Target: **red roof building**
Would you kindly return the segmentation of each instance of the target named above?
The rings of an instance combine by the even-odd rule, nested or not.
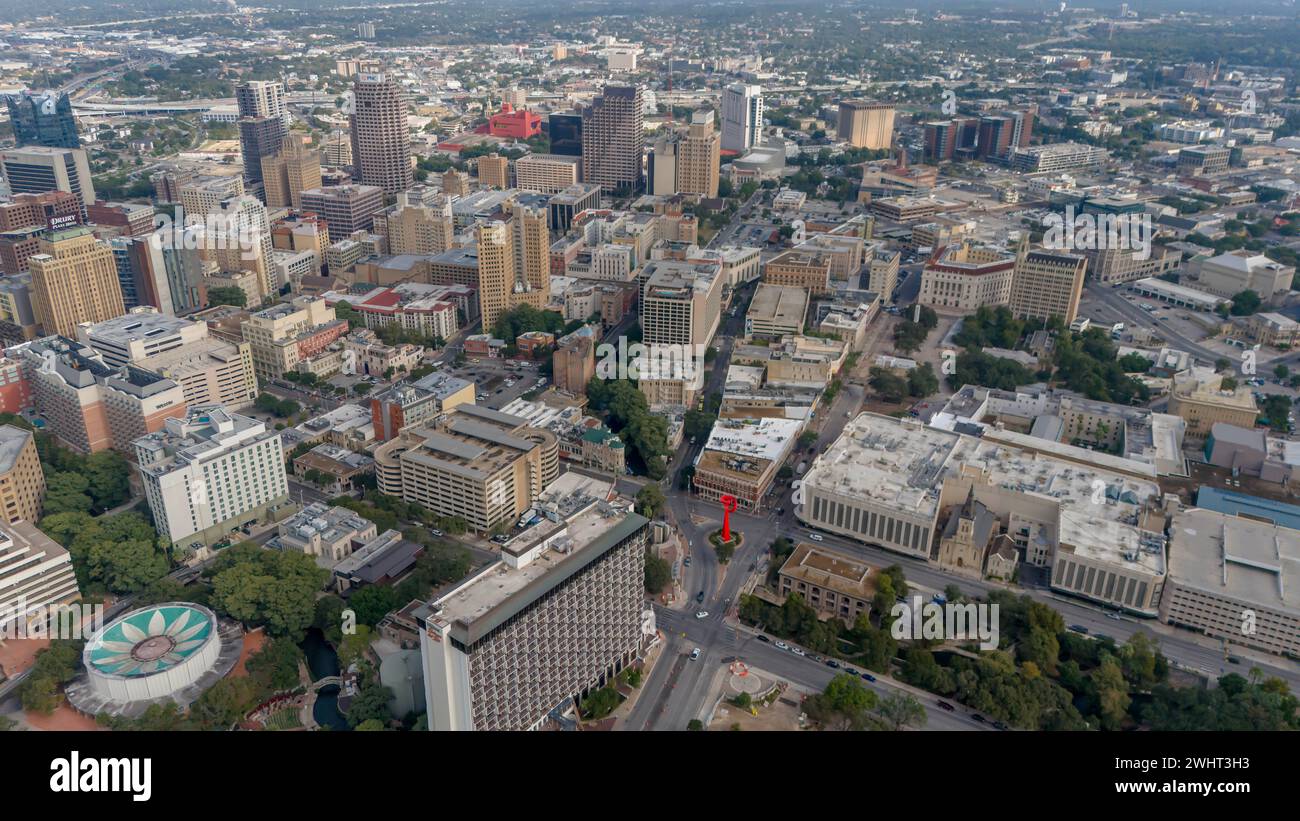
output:
[[[489,133],[495,137],[525,140],[541,133],[541,117],[524,109],[515,111],[509,103],[503,103],[500,113],[493,115],[489,118]]]

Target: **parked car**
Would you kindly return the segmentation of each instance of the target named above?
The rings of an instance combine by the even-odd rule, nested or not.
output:
[[[1082,634],[1088,634],[1089,630],[1085,627],[1081,625],[1075,624],[1071,624],[1068,629],[1074,632]]]
[[[705,591],[701,590],[697,594],[696,598],[697,602],[703,602],[705,597]]]
[[[834,669],[838,669],[840,666],[836,660],[832,659],[827,659],[825,662],[826,665]]]
[[[768,644],[771,640],[764,634],[761,633],[756,636],[757,640]]]
[[[949,712],[955,712],[955,707],[951,704],[943,700],[938,700],[937,705],[942,709]]]
[[[998,730],[1004,730],[1008,729],[1007,725],[1001,721],[995,721],[992,726]]]
[[[860,674],[862,678],[869,682],[875,682],[876,678],[872,675],[868,673],[864,672]]]
[[[981,714],[975,713],[971,715],[972,720],[982,723],[985,722],[985,718]]]
[[[792,647],[791,650],[794,654],[801,656],[806,656],[805,651],[798,647]]]
[[[691,660],[698,660],[701,654],[701,649],[697,647],[692,650],[690,657]]]
[[[786,650],[790,649],[788,644],[781,640],[777,640],[773,645],[779,649]]]
[[[434,537],[442,537],[444,534],[444,532],[438,529],[431,529],[430,532]]]

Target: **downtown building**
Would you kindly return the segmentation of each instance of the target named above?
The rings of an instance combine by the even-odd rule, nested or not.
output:
[[[502,524],[513,523],[528,510],[541,492],[559,473],[559,440],[550,431],[529,427],[525,419],[463,402],[424,426],[407,424],[393,437],[374,452],[378,491],[420,505],[438,516],[463,518],[474,532],[485,533]]]
[[[120,316],[126,312],[114,254],[109,244],[95,238],[90,228],[80,226],[64,230],[52,232],[40,239],[38,250],[28,261],[32,277],[31,298],[36,317],[47,333],[74,337],[78,325],[83,322],[96,322]]]
[[[838,138],[856,148],[865,148],[875,150],[887,149],[892,145],[895,116],[895,108],[892,104],[859,100],[842,100],[839,104],[839,117],[837,131]]]
[[[721,296],[723,280],[719,264],[706,262],[690,263],[671,261],[651,261],[637,274],[642,286],[640,301],[641,311],[642,341],[648,350],[639,377],[638,386],[650,405],[692,406],[697,392],[703,385],[703,356],[721,321]],[[656,350],[675,351],[677,356],[670,361],[654,356]]]
[[[329,237],[339,239],[346,238],[358,231],[372,231],[376,216],[383,212],[385,192],[380,186],[367,184],[350,184],[346,185],[312,188],[301,191],[301,209],[324,218],[328,228]]]
[[[142,308],[119,318],[99,323],[85,323],[78,327],[78,340],[98,353],[107,366],[118,367],[129,364],[180,384],[187,406],[218,403],[234,410],[251,404],[259,392],[249,342],[235,343],[212,336],[206,323],[179,319]]]
[[[1016,256],[996,248],[963,242],[952,246],[938,248],[924,265],[917,302],[937,309],[966,313],[972,313],[980,307],[1006,305],[1010,300],[1016,261]]]
[[[348,322],[337,317],[334,309],[323,300],[298,297],[288,304],[278,304],[248,316],[241,325],[243,340],[249,344],[257,380],[267,382],[281,378],[285,372],[311,370],[310,360],[320,355],[333,343],[348,332]]]
[[[407,122],[408,106],[401,89],[391,75],[380,73],[363,73],[356,76],[353,89],[354,109],[350,122],[354,179],[366,185],[379,187],[385,195],[395,195],[411,187],[413,180],[411,161],[409,128]],[[348,232],[335,232],[335,236],[345,236]]]
[[[259,420],[231,412],[216,404],[191,407],[186,414],[168,419],[164,428],[134,440],[134,449],[147,501],[160,534],[179,547],[202,547],[228,536],[230,531],[261,518],[288,499],[288,486],[280,434]]]
[[[286,113],[283,84],[272,81],[248,81],[237,84],[235,91],[241,152],[245,179],[252,183],[263,182],[263,159],[277,154],[281,151],[287,132]]]
[[[76,149],[81,147],[69,94],[50,91],[35,95],[25,91],[19,94],[6,95],[6,105],[17,146],[42,146],[56,148]]]
[[[737,83],[726,86],[723,92],[721,106],[721,150],[744,154],[762,142],[762,131],[764,119],[764,103],[760,86]]]
[[[439,731],[520,731],[537,729],[610,681],[639,657],[649,637],[643,631],[645,553],[650,541],[648,519],[580,490],[570,493],[564,509],[515,536],[501,548],[501,559],[417,612],[429,729]]]
[[[1078,309],[1088,262],[1083,256],[1041,249],[1030,249],[1026,246],[1017,256],[1013,272],[1009,304],[1010,310],[1015,317],[1047,320],[1055,316],[1060,318],[1067,326],[1075,320]]]
[[[302,209],[302,192],[309,189],[319,189],[322,185],[320,152],[306,145],[299,138],[285,139],[279,152],[261,157],[261,170],[267,208],[285,208]]]
[[[20,521],[35,522],[40,519],[46,492],[46,484],[33,432],[8,424],[0,425],[0,522],[11,524]]]
[[[599,185],[602,190],[614,194],[620,192],[636,193],[642,189],[642,165],[644,150],[643,92],[639,86],[609,85],[582,110],[582,182]]]
[[[0,151],[0,173],[13,195],[28,193],[37,194],[52,191],[62,191],[77,195],[84,206],[90,206],[96,201],[91,172],[86,153],[83,149],[55,148],[40,146],[29,146]]]

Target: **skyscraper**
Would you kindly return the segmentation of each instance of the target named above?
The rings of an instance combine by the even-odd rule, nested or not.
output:
[[[543,205],[532,206],[516,203],[513,210],[514,234],[516,248],[515,283],[510,302],[511,309],[520,304],[527,304],[540,310],[546,307],[550,294],[550,243],[547,208]]]
[[[1020,248],[1013,273],[1009,308],[1016,318],[1036,318],[1045,320],[1055,316],[1068,326],[1076,318],[1087,266],[1087,259],[1080,255],[1056,252],[1045,249],[1029,249],[1026,243]]]
[[[37,194],[52,191],[63,191],[78,195],[86,206],[95,203],[95,194],[86,152],[82,149],[53,148],[40,146],[30,146],[0,151],[0,170],[12,194],[31,193]]]
[[[764,112],[764,104],[760,86],[738,83],[726,86],[722,96],[721,149],[743,153],[761,142],[761,134]]]
[[[611,193],[640,191],[642,184],[642,161],[644,150],[643,93],[639,86],[621,85],[608,85],[582,112],[582,142],[583,178],[585,182],[597,184]]]
[[[297,138],[285,140],[281,150],[274,155],[262,157],[262,173],[267,207],[272,208],[290,207],[301,210],[303,190],[319,188],[322,184],[320,153]]]
[[[687,134],[680,140],[677,155],[676,192],[711,198],[717,197],[719,184],[721,136],[714,128],[714,113],[709,108],[693,112]]]
[[[855,100],[842,100],[839,105],[838,137],[854,147],[879,150],[888,148],[892,145],[895,110],[893,104]]]
[[[550,153],[565,156],[573,156],[577,157],[582,155],[582,125],[583,119],[581,113],[568,112],[550,114],[547,120],[547,131],[550,142]]]
[[[81,226],[67,230],[53,232],[41,239],[38,253],[28,260],[32,277],[32,301],[38,320],[44,327],[46,333],[75,337],[77,325],[82,322],[98,322],[124,315],[125,311],[114,255],[108,244],[96,239],[89,228]]]
[[[393,195],[410,187],[412,183],[412,171],[410,159],[410,140],[407,122],[407,103],[397,83],[391,76],[380,73],[357,74],[354,86],[354,112],[351,116],[352,155],[356,181],[382,188],[386,195]]]
[[[52,91],[37,95],[32,95],[26,92],[5,97],[17,145],[22,146],[30,145],[73,149],[81,147],[69,97],[67,93],[59,94]]]
[[[505,213],[499,213],[477,226],[480,312],[484,331],[490,333],[498,318],[510,308],[510,299],[516,277],[516,254],[513,222]]]
[[[280,83],[268,81],[247,81],[237,85],[235,94],[239,117],[240,140],[245,179],[254,182],[263,181],[262,158],[276,154],[280,151],[287,129],[285,120],[284,89]]]

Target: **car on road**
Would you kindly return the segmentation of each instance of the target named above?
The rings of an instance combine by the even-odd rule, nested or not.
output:
[[[756,636],[757,640],[762,642],[767,643],[771,641],[765,634],[759,634]]]
[[[1122,620],[1121,614],[1117,611],[1115,611],[1106,613],[1107,618],[1118,620]]]
[[[971,715],[971,719],[977,722],[981,723],[985,722],[985,718],[981,714],[975,713]]]
[[[823,537],[819,534],[815,533],[811,533],[807,535],[811,540],[819,542],[823,541]]]
[[[937,705],[942,709],[949,712],[955,712],[955,707],[951,704],[943,700],[938,700]]]
[[[701,610],[696,612],[695,617],[698,619],[702,619],[707,618],[709,614],[708,611]]]
[[[868,673],[864,672],[860,676],[865,680],[869,682],[875,682],[876,678],[872,675]]]
[[[840,665],[836,660],[832,659],[827,659],[825,662],[826,665],[834,669],[839,669]]]
[[[686,556],[683,561],[683,565],[689,567],[691,564],[691,556]]]
[[[855,677],[859,675],[858,671],[850,667],[845,666],[843,669],[844,672]]]
[[[1068,627],[1069,631],[1070,630],[1077,633],[1084,634],[1088,634],[1089,631],[1088,628],[1078,624],[1073,624]]]
[[[1001,721],[995,721],[992,726],[998,730],[1004,730],[1008,729],[1007,725]]]
[[[1233,656],[1229,656],[1227,660],[1231,664],[1237,665],[1241,664],[1241,659],[1237,657]]]
[[[774,644],[779,649],[786,650],[790,649],[788,644],[781,640],[777,640]]]
[[[790,647],[791,651],[795,654],[801,656],[806,656],[805,651],[798,647]]]
[[[701,590],[697,594],[696,598],[697,602],[703,602],[705,597],[705,591]]]
[[[444,532],[438,529],[431,529],[430,532],[434,537],[442,537],[444,534]]]
[[[701,648],[695,647],[692,651],[690,655],[690,660],[698,660],[701,654]]]

